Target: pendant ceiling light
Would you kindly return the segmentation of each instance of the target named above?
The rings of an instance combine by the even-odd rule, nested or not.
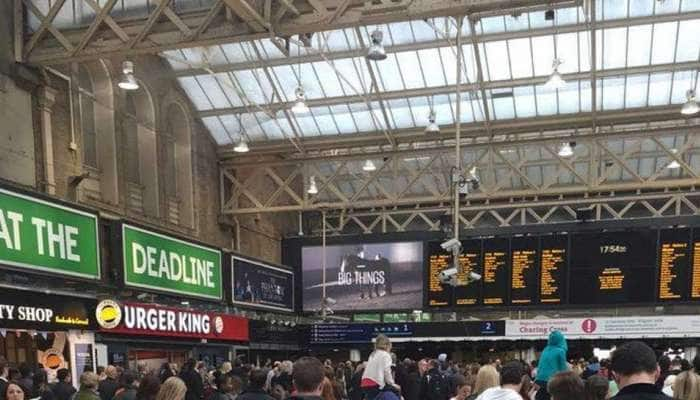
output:
[[[687,100],[683,105],[681,109],[681,114],[686,115],[692,115],[697,113],[700,111],[700,107],[698,104],[695,91],[691,89],[686,92],[686,96]]]
[[[298,114],[305,114],[309,112],[309,109],[305,102],[305,94],[303,88],[299,85],[295,90],[295,94],[296,98],[295,102],[291,109],[293,113]]]
[[[368,50],[367,59],[377,61],[385,60],[387,57],[385,50],[382,43],[383,37],[383,32],[377,29],[371,33],[371,44]]]
[[[371,172],[376,171],[376,167],[372,160],[366,160],[362,168],[364,172]]]
[[[239,141],[234,148],[234,152],[239,153],[246,153],[250,150],[247,142],[243,136],[241,136],[239,140]]]
[[[545,85],[546,88],[553,89],[560,89],[564,87],[566,82],[562,77],[557,68],[563,63],[558,59],[554,59],[552,65],[552,72],[548,80]]]
[[[311,176],[309,179],[309,186],[307,190],[307,193],[310,194],[317,194],[318,192],[318,188],[316,184],[315,177],[316,176]]]
[[[440,133],[440,128],[438,124],[436,122],[436,117],[435,112],[431,110],[428,120],[428,125],[426,126],[425,133]]]
[[[572,142],[564,142],[559,149],[558,154],[561,157],[569,157],[573,156],[574,152],[574,148],[575,144]]]
[[[122,71],[123,73],[121,79],[118,84],[119,87],[124,90],[136,90],[140,87],[134,76],[134,67],[133,62],[129,61],[124,61],[122,64]]]

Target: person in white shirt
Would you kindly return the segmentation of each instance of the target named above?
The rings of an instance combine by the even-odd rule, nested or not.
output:
[[[512,361],[505,364],[502,368],[500,374],[500,386],[490,388],[484,391],[477,398],[477,400],[523,400],[519,393],[522,387],[522,378],[525,373],[522,363],[518,361]]]
[[[392,373],[392,357],[390,353],[392,346],[388,337],[384,335],[378,335],[375,341],[375,350],[369,357],[367,364],[363,373],[360,386],[367,400],[374,400],[382,389],[393,388],[400,390],[399,386],[395,384]]]

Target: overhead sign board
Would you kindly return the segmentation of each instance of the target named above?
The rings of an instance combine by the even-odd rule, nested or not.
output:
[[[161,336],[233,341],[249,341],[249,332],[248,319],[219,313],[205,312],[187,309],[180,309],[150,304],[131,303],[127,302],[121,303],[111,300],[104,300],[96,306],[95,315],[102,332],[132,335]]]
[[[3,289],[0,293],[0,327],[8,329],[32,329],[42,331],[63,331],[71,329],[92,330],[97,326],[92,312],[95,308],[96,300],[46,294],[7,289]]]
[[[292,271],[233,255],[231,259],[232,271],[232,299],[233,304],[279,311],[294,312],[294,275]]]
[[[582,339],[588,338],[592,339],[605,338],[613,339],[622,338],[670,338],[697,337],[700,333],[700,320],[695,316],[655,316],[651,317],[638,317],[598,318],[594,317],[586,318],[562,319],[512,320],[506,321],[506,337],[510,339],[538,339],[545,340],[551,331],[561,331],[567,338]]]
[[[130,286],[187,296],[218,300],[222,299],[222,283],[221,252],[215,249],[147,230],[127,224],[122,224],[122,250],[124,274],[124,283]]]
[[[0,189],[0,263],[14,268],[47,272],[84,278],[100,279],[100,265],[97,215],[5,189]]]

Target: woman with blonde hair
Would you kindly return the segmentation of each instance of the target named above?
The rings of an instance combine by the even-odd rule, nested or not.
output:
[[[471,400],[476,399],[479,395],[485,391],[490,388],[497,387],[500,385],[500,376],[498,370],[492,365],[488,364],[479,368],[471,395],[466,399]]]
[[[400,387],[394,383],[391,367],[393,363],[391,353],[392,345],[390,340],[387,336],[380,334],[375,341],[375,349],[369,357],[367,364],[363,373],[360,386],[367,400],[374,400],[382,390],[393,388],[400,390]]]
[[[700,376],[696,373],[692,371],[685,371],[676,376],[672,386],[673,392],[673,397],[677,399],[690,400],[700,400]]]
[[[184,400],[187,390],[187,388],[183,380],[177,377],[170,377],[162,384],[155,399],[156,400]]]

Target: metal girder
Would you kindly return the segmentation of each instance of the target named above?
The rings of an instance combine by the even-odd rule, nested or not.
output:
[[[575,132],[590,133],[590,112],[574,114],[492,121],[492,130],[496,132],[495,140],[517,141],[518,137],[556,138],[561,141],[568,141]],[[681,129],[696,126],[694,122],[681,118],[676,105],[636,109],[598,112],[597,117],[600,126],[610,126],[621,125],[620,130],[627,124],[631,125],[626,128],[638,131],[644,123],[653,123],[668,130]],[[337,154],[339,150],[366,147],[374,147],[383,152],[388,150],[380,146],[387,144],[385,136],[377,132],[362,134],[348,135],[341,137],[335,136],[324,136],[305,138],[304,147],[306,151],[329,151]],[[423,127],[397,130],[392,131],[397,146],[413,149],[417,144],[428,142],[451,143],[454,138],[454,127],[441,127],[441,133],[426,137]],[[254,155],[281,154],[287,157],[294,151],[285,140],[272,140],[253,144]],[[479,122],[462,125],[462,140],[465,145],[472,146],[489,140],[483,129],[483,124]],[[242,158],[234,153],[233,145],[219,146],[219,157],[224,160],[230,157]],[[605,132],[612,135],[616,134],[616,129],[610,129]]]
[[[131,18],[117,21],[121,29],[136,40],[124,47],[121,38],[98,35],[101,39],[100,46],[86,46],[74,56],[65,44],[79,43],[89,28],[72,28],[59,31],[50,25],[56,15],[46,19],[51,33],[57,32],[68,39],[60,47],[49,41],[42,41],[40,45],[26,50],[22,61],[43,64],[64,63],[70,61],[82,61],[116,56],[127,57],[139,54],[154,54],[166,50],[229,43],[269,37],[271,28],[276,35],[288,37],[297,34],[318,32],[362,25],[369,25],[463,14],[475,14],[547,5],[551,6],[580,3],[573,0],[552,0],[544,1],[522,0],[414,0],[387,8],[385,3],[360,0],[315,0],[313,8],[306,0],[292,3],[300,14],[296,16],[289,4],[278,3],[274,14],[281,19],[273,26],[268,22],[245,0],[226,0],[227,5],[247,23],[234,25],[224,17],[210,20],[210,29],[197,35],[183,35],[181,26],[198,27],[209,17],[208,10],[185,11],[175,13],[183,25],[153,17],[161,15],[164,9],[160,4],[147,16],[140,18]],[[34,7],[32,2],[28,0],[24,4],[30,8]],[[329,13],[317,12],[324,7]]]
[[[364,102],[366,97],[372,101],[391,100],[455,93],[457,85],[444,85],[446,86],[429,87],[414,89],[407,89],[369,93],[365,95],[352,95],[312,99],[307,99],[306,102],[309,107],[321,107]],[[700,61],[686,62],[637,67],[617,68],[597,72],[597,78],[603,78],[652,73],[691,70],[700,69]],[[525,86],[544,84],[548,77],[544,76],[495,81],[487,81],[482,84],[474,83],[462,83],[462,90],[468,92],[482,89],[504,89]],[[247,107],[230,107],[199,111],[197,115],[201,118],[222,115],[248,113]],[[591,78],[591,71],[577,73],[561,74],[568,81],[584,80]],[[264,106],[270,111],[276,112],[290,108],[294,103],[279,101]]]
[[[271,67],[293,64],[316,62],[327,60],[336,60],[357,57],[358,53],[356,49],[336,51],[319,54],[312,53],[301,56],[293,56],[286,58],[275,58],[263,61],[248,61],[212,66],[211,70],[216,73],[238,71],[259,68],[264,64]],[[488,33],[475,35],[476,41],[480,43],[501,40],[505,40],[548,35],[590,31],[590,25],[585,22],[577,24],[566,25],[555,28],[551,26],[519,31],[511,31],[499,33]],[[676,21],[681,21],[700,18],[700,11],[670,14],[641,17],[632,17],[627,19],[596,21],[596,29],[609,29],[653,23],[660,23]],[[389,46],[385,46],[385,51],[389,54],[427,49],[444,48],[451,46],[450,42],[441,37],[440,39]],[[196,68],[190,68],[171,72],[173,76],[180,77],[206,74],[204,70]]]
[[[561,198],[554,200],[530,200],[513,203],[496,204],[492,203],[474,204],[462,207],[460,214],[460,230],[467,231],[474,229],[515,227],[529,225],[555,225],[577,222],[576,209],[583,208],[592,208],[592,221],[616,221],[629,219],[695,216],[700,213],[700,193],[692,191],[669,192],[635,193],[611,196],[605,195],[590,197],[579,197]],[[416,231],[439,231],[449,207],[445,206],[417,207],[410,209],[382,209],[366,211],[327,212],[328,225],[334,227],[327,233],[332,235],[351,234],[371,234]],[[319,227],[312,224],[307,235],[315,235],[319,231]]]
[[[519,199],[554,198],[561,196],[594,196],[600,193],[643,192],[688,189],[700,185],[700,127],[684,128],[688,133],[680,144],[680,130],[645,131],[582,135],[577,137],[577,151],[573,158],[565,159],[556,155],[561,139],[537,139],[496,143],[484,143],[466,146],[459,164],[477,166],[481,180],[480,191],[468,195],[471,202],[513,202]],[[450,160],[453,148],[445,146],[433,149],[385,152],[374,155],[361,154],[331,157],[322,157],[241,164],[222,163],[220,167],[224,176],[222,192],[231,193],[232,198],[225,201],[222,213],[231,215],[270,212],[306,211],[318,209],[353,210],[380,208],[406,209],[450,205],[449,169],[430,161],[409,175],[405,171],[416,170],[414,160],[422,157],[427,161],[436,156]],[[532,155],[537,149],[546,148],[551,157],[520,159],[514,147]],[[304,182],[313,175],[321,184],[317,195],[306,195]],[[361,173],[361,163],[367,159],[382,160],[376,171],[370,174]],[[272,178],[268,181],[257,179],[239,180],[236,176],[254,177],[262,169]],[[272,193],[288,193],[291,189],[296,194],[265,202]],[[666,168],[671,160],[679,161],[679,168],[673,170]],[[599,156],[601,160],[594,162],[595,168],[589,168],[590,158]],[[678,147],[674,156],[667,146],[669,142]],[[288,178],[292,173],[297,180],[293,185]],[[643,169],[641,163],[654,163]],[[455,165],[453,158],[447,165]],[[667,160],[659,165],[659,158]]]

